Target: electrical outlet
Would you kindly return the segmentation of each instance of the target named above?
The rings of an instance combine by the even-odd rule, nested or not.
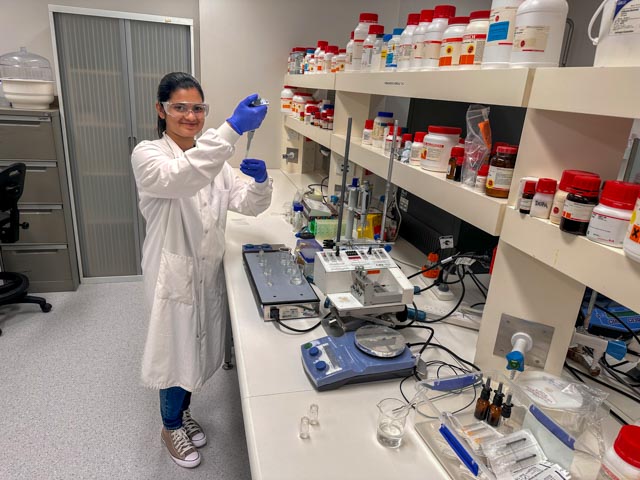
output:
[[[344,165],[342,161],[338,162],[336,162],[336,174],[338,175],[342,175],[343,173],[343,169]],[[347,168],[347,172],[348,174],[351,170],[352,172],[352,163],[350,162],[348,162]]]

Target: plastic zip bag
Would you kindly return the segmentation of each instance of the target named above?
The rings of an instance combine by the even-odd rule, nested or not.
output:
[[[490,108],[482,105],[469,105],[466,115],[467,135],[465,142],[465,157],[462,169],[461,179],[462,185],[468,188],[474,188],[478,171],[482,165],[488,161],[492,140],[489,119]]]

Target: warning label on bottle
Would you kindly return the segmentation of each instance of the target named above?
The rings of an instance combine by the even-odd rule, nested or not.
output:
[[[460,57],[459,65],[473,65],[474,63],[477,65],[481,64],[483,56],[485,44],[487,36],[486,34],[468,34],[464,35]]]
[[[610,34],[612,35],[635,34],[640,33],[640,0],[617,0],[615,10],[614,18],[610,28]]]
[[[523,26],[521,27],[516,27],[515,30],[513,44],[513,52],[535,52],[544,53],[547,47],[550,26]]]
[[[487,42],[502,45],[511,45],[514,33],[514,22],[518,7],[503,7],[501,8],[496,8],[491,10]]]
[[[512,182],[514,169],[510,168],[503,168],[499,167],[491,166],[488,173],[486,187],[490,189],[496,190],[509,191]]]

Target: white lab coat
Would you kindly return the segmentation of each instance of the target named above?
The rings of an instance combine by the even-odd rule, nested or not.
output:
[[[234,152],[234,144],[240,137],[225,123],[218,129],[209,129],[198,139],[196,147],[185,152],[166,134],[159,140],[141,142],[132,152],[132,164],[140,199],[140,209],[147,223],[142,262],[145,294],[150,313],[148,332],[142,362],[142,380],[144,385],[156,389],[178,386],[192,392],[200,389],[222,364],[228,308],[222,261],[225,248],[224,230],[228,210],[256,216],[270,206],[272,192],[271,179],[260,184],[252,180],[248,183],[238,179],[226,161]]]

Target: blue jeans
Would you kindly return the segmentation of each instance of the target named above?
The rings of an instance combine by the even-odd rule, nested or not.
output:
[[[189,408],[191,397],[191,392],[185,390],[180,387],[172,387],[159,390],[160,402],[160,409],[164,427],[168,430],[175,430],[182,427],[182,420],[183,412]]]

